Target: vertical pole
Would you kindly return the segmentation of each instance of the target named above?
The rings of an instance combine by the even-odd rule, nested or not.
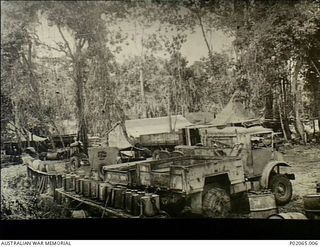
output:
[[[139,71],[140,75],[140,87],[141,93],[142,109],[142,117],[145,118],[147,117],[146,106],[145,98],[144,85],[144,81],[143,72],[142,63],[141,61],[141,66]]]
[[[169,131],[171,134],[172,130],[172,122],[171,115],[170,102],[171,104],[170,99],[171,95],[170,92],[170,88],[168,88],[168,96],[167,109],[168,113],[169,127]]]

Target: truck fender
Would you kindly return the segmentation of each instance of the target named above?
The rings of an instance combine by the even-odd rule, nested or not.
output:
[[[269,184],[269,180],[271,171],[277,166],[289,167],[291,166],[287,163],[283,161],[272,161],[267,164],[262,173],[261,180],[260,178],[260,183],[263,188],[268,188]]]

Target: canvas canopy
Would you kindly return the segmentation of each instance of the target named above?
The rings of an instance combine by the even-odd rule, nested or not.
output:
[[[169,122],[169,117],[159,117],[157,118],[149,118],[141,119],[125,120],[125,124],[128,135],[129,136],[134,138],[138,138],[142,135],[150,135],[155,134],[170,133]],[[109,133],[109,145],[115,147],[122,148],[126,148],[132,146],[126,139],[123,133],[122,127],[118,125],[116,128]],[[177,131],[192,124],[181,115],[173,115],[171,118],[172,131]]]
[[[244,122],[246,121],[256,119],[253,113],[246,109],[239,99],[238,100],[235,93],[225,107],[216,117],[210,124],[214,126],[233,125],[231,124]]]
[[[207,128],[206,130],[207,134],[222,135],[227,135],[246,134],[261,134],[272,133],[272,129],[265,128],[261,126],[255,126],[253,127],[248,128],[240,127],[227,127],[220,129],[216,127]]]
[[[128,134],[133,137],[138,137],[142,135],[168,133],[170,132],[169,123],[169,118],[167,117],[159,117],[157,118],[149,118],[141,119],[127,120],[125,123],[127,130]],[[191,123],[181,115],[173,115],[172,117],[171,115],[171,120],[172,130],[178,130],[184,128],[189,125],[191,125]]]
[[[32,140],[36,142],[41,142],[47,140],[47,138],[41,137],[31,133],[32,132],[28,132],[29,141],[33,141]],[[26,136],[21,135],[21,141],[27,141],[25,137]]]
[[[11,137],[6,140],[6,142],[18,142],[19,140],[26,143],[27,139],[25,135],[29,135],[28,136],[29,141],[41,142],[47,140],[47,138],[41,137],[30,132],[26,130],[22,131],[24,130],[21,128],[19,128],[17,132],[15,130],[13,126],[9,125],[6,129],[8,133],[9,133]],[[22,133],[26,133],[27,134],[22,134]]]

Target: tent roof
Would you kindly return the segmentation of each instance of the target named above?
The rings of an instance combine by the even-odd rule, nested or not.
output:
[[[11,137],[8,141],[7,139],[6,142],[18,142],[18,141],[20,137],[20,141],[27,141],[25,136],[22,133],[22,128],[19,128],[17,132],[18,132],[18,136],[13,126],[11,125],[6,126],[7,130],[11,135]],[[28,134],[28,137],[30,141],[32,140],[38,142],[44,141],[48,139],[47,138],[41,137],[37,135],[31,133],[30,131],[24,130],[24,132]]]
[[[30,141],[32,140],[37,142],[41,142],[47,140],[47,138],[41,137],[34,134],[31,134],[31,132],[28,132],[29,139]],[[26,138],[25,137],[21,135],[21,141],[26,141]]]
[[[210,112],[190,112],[186,114],[185,117],[188,121],[194,124],[207,124],[214,120],[214,114]]]
[[[250,119],[255,119],[255,117],[253,113],[246,109],[245,108],[243,104],[238,100],[235,97],[235,93],[225,107],[216,117],[211,123],[215,126],[220,126],[229,124],[234,123],[238,123],[243,122]]]
[[[125,122],[126,127],[129,135],[134,137],[138,137],[141,135],[157,134],[164,133],[168,133],[170,132],[169,125],[169,118],[167,115],[166,117],[150,118],[141,119],[127,120]],[[191,125],[191,123],[181,115],[173,115],[172,117],[171,115],[172,130],[178,130],[186,127],[187,126]]]
[[[208,134],[223,135],[236,135],[237,133],[242,134],[260,134],[269,133],[273,132],[272,129],[265,128],[261,126],[255,126],[253,127],[248,128],[242,127],[226,127],[221,129],[216,127],[207,128],[206,130]]]

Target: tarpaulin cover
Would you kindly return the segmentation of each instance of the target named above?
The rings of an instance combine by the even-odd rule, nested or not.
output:
[[[225,107],[216,117],[210,124],[214,125],[215,126],[221,126],[230,124],[234,123],[238,123],[246,121],[246,120],[255,119],[255,118],[254,114],[247,109],[245,109],[245,106],[236,98],[236,94],[234,94],[228,103]]]

